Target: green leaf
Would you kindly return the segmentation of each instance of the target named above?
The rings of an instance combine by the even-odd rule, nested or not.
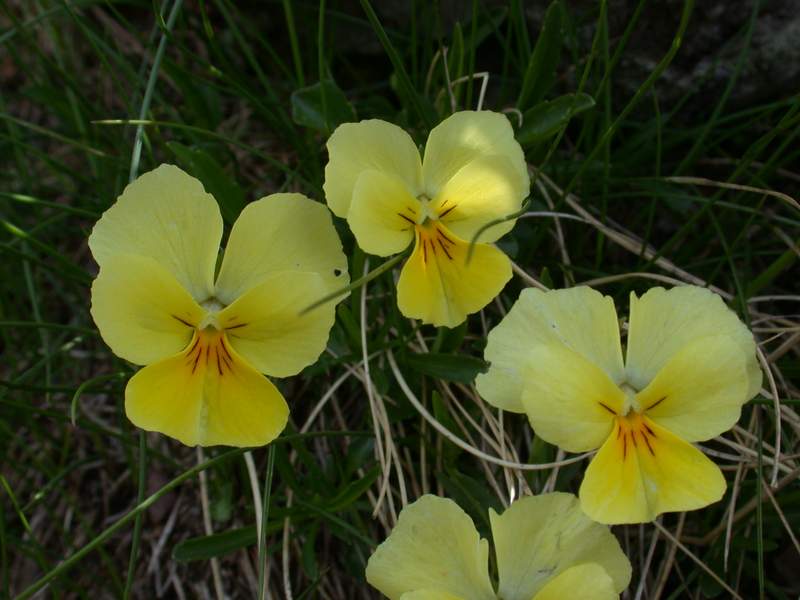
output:
[[[533,52],[528,63],[521,91],[517,103],[517,108],[524,111],[528,107],[542,100],[555,81],[556,70],[561,57],[562,41],[562,17],[563,11],[559,0],[554,0],[546,11],[542,27]]]
[[[201,181],[207,192],[214,196],[219,204],[224,221],[230,224],[234,222],[245,205],[245,193],[232,178],[228,176],[218,162],[202,149],[188,147],[176,142],[168,142],[167,146],[175,155],[179,163],[192,175]]]
[[[552,136],[574,116],[595,106],[595,102],[592,97],[583,93],[578,94],[566,94],[553,100],[541,102],[524,113],[522,126],[517,133],[517,139],[523,147],[538,143]]]
[[[245,547],[253,546],[257,543],[256,526],[252,525],[246,527],[234,529],[206,536],[191,538],[180,542],[174,547],[172,555],[175,560],[183,562],[199,560],[207,560],[214,557],[225,555]]]
[[[311,85],[294,91],[291,95],[292,118],[296,124],[327,134],[342,123],[356,121],[355,111],[343,92],[333,81],[324,80]]]
[[[488,369],[488,363],[478,358],[469,356],[450,354],[429,353],[407,354],[405,361],[409,367],[423,374],[447,381],[466,383],[471,383],[479,373],[485,373]]]

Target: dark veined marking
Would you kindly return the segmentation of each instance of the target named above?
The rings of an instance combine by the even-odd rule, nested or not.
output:
[[[195,358],[192,368],[191,373],[194,374],[198,364],[199,360],[203,354],[204,347],[200,347],[196,357]]]
[[[176,315],[171,315],[172,317],[184,325],[188,327],[192,327],[193,329],[193,325],[181,318]]]
[[[222,376],[223,374],[220,357],[221,352],[217,352],[216,355],[216,362],[219,375]]]
[[[451,245],[455,245],[455,242],[445,235],[443,231],[441,229],[437,229],[437,234]]]
[[[657,436],[651,428],[645,423],[643,423],[643,425],[647,431],[653,438],[657,438]]]
[[[617,427],[617,434],[616,439],[619,440],[620,436],[622,433],[622,426],[618,424]]]
[[[441,239],[437,239],[437,241],[449,260],[452,260],[452,257],[448,251]],[[433,246],[433,241],[432,244]]]
[[[627,456],[627,432],[623,434],[623,461],[625,461]]]
[[[439,214],[439,217],[440,219],[447,215],[449,213],[456,208],[457,205],[454,205],[452,206],[443,212]]]
[[[423,254],[423,263],[427,263],[428,259],[427,252],[427,240],[424,238],[422,238]]]
[[[236,325],[225,327],[225,330],[232,330],[247,326],[249,324],[247,323],[242,323]]]
[[[407,216],[401,213],[397,213],[397,215],[405,220],[411,224],[411,225],[416,226],[416,222]]]
[[[634,446],[634,447],[638,448],[638,443],[637,445],[635,431],[631,430],[630,435],[631,433],[631,439]]]
[[[656,401],[656,402],[648,407],[647,410],[649,410],[655,407],[659,404],[663,402],[667,397],[665,396]]]
[[[598,402],[603,408],[613,415],[616,415],[615,411],[610,408],[609,406],[602,402]]]
[[[199,343],[200,339],[197,335],[194,340],[194,342],[187,352],[187,356],[192,353]]]
[[[653,457],[655,457],[655,453],[653,449],[647,436],[642,431],[642,437],[645,442],[650,453]]]

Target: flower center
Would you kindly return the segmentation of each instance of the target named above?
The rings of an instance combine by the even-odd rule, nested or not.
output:
[[[616,432],[612,433],[617,441],[622,447],[622,460],[626,460],[628,453],[640,448],[646,448],[651,455],[655,456],[654,450],[656,435],[652,428],[647,423],[646,419],[636,411],[626,416],[617,416],[615,419],[615,426]]]
[[[215,368],[220,376],[232,370],[233,364],[233,358],[228,346],[224,332],[212,327],[197,329],[194,339],[186,355],[186,363],[191,369],[193,375],[200,366]]]
[[[641,407],[636,399],[637,391],[626,382],[619,386],[621,390],[625,394],[625,398],[622,410],[623,417],[624,416],[628,415],[632,409],[636,413],[641,413],[642,411]]]

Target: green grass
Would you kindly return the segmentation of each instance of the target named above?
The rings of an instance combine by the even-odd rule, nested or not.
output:
[[[194,451],[158,435],[140,435],[125,418],[121,398],[131,367],[109,353],[89,316],[89,286],[96,270],[85,241],[94,222],[135,174],[172,161],[200,178],[221,204],[227,231],[245,203],[276,191],[299,191],[321,201],[326,137],[341,121],[379,117],[407,128],[418,142],[455,107],[506,110],[516,127],[520,112],[530,117],[517,132],[536,175],[527,211],[582,217],[525,216],[500,244],[525,273],[551,288],[592,281],[624,308],[629,293],[671,280],[708,283],[728,295],[729,304],[755,330],[781,402],[780,421],[771,394],[745,406],[738,429],[723,436],[737,445],[708,442],[730,482],[725,500],[704,510],[661,518],[660,525],[615,527],[635,570],[628,598],[729,597],[722,583],[746,598],[797,598],[799,553],[786,528],[800,522],[798,474],[799,291],[797,263],[800,234],[798,144],[800,97],[791,89],[743,106],[728,101],[745,73],[737,67],[720,93],[704,93],[701,80],[680,98],[664,94],[666,69],[680,53],[694,14],[689,0],[674,15],[673,36],[632,93],[619,83],[634,41],[654,7],[643,1],[620,31],[611,31],[607,2],[581,12],[551,9],[543,34],[526,21],[526,5],[471,2],[454,22],[429,2],[413,2],[404,20],[388,19],[381,3],[300,2],[244,3],[221,0],[191,2],[12,0],[0,4],[0,456],[0,598],[15,598],[30,586],[49,585],[41,598],[216,597],[218,585],[230,598],[258,598],[260,577],[266,578],[267,597],[322,598],[377,597],[364,582],[364,565],[375,544],[384,539],[403,503],[427,491],[452,496],[488,534],[487,508],[507,501],[510,488],[577,490],[586,462],[527,471],[496,465],[473,451],[498,457],[497,419],[471,387],[487,334],[529,281],[517,275],[496,301],[456,330],[439,330],[404,319],[395,306],[392,272],[382,272],[340,303],[328,353],[301,375],[278,383],[292,406],[291,424],[272,448],[253,450],[256,487],[271,491],[256,508],[243,451],[211,448],[200,467]],[[505,414],[502,457],[513,462],[545,463],[557,460],[556,449],[535,438],[524,418]],[[336,219],[354,281],[381,262],[360,252],[343,221]],[[737,66],[749,59],[756,9],[737,33]],[[204,527],[199,471],[204,470],[212,535]],[[774,444],[779,423],[783,455],[775,467]],[[484,99],[480,80],[467,75],[487,71],[489,79]],[[263,511],[263,545],[255,523]]]

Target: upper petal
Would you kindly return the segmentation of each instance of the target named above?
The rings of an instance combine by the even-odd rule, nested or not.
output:
[[[397,524],[389,536],[375,551],[368,561],[366,572],[367,581],[391,600],[399,600],[405,593],[420,590],[432,590],[467,600],[494,600],[495,596],[489,579],[488,568],[488,543],[480,538],[470,517],[452,500],[426,495],[401,510]]]
[[[748,400],[757,394],[761,386],[762,376],[755,354],[755,344],[752,334],[733,312],[725,305],[720,296],[704,288],[687,285],[672,288],[668,290],[658,287],[649,289],[640,299],[631,292],[630,307],[630,320],[625,368],[628,380],[638,391],[647,386],[666,363],[682,348],[692,341],[711,336],[726,336],[740,351],[745,362],[748,381],[746,395]]]
[[[216,202],[212,196],[206,193],[200,182],[174,165],[164,164],[142,175],[126,187],[122,194],[95,225],[89,239],[89,246],[95,259],[102,268],[108,259],[117,254],[135,254],[154,258],[164,267],[201,303],[212,295],[214,270],[222,234],[222,219]]]
[[[529,351],[527,367],[523,371],[524,380],[522,402],[534,431],[544,440],[570,452],[582,452],[595,449],[601,446],[611,431],[616,414],[623,414],[625,395],[599,367],[562,343],[557,342],[547,346],[539,346]]]
[[[398,284],[398,307],[406,317],[419,319],[437,326],[455,327],[463,322],[467,316],[481,309],[497,296],[511,277],[511,268],[508,258],[496,247],[484,244],[475,244],[470,262],[466,263],[469,244],[438,223],[434,223],[428,228],[418,228],[415,249],[402,269]]]
[[[595,563],[612,583],[611,589],[619,592],[626,588],[631,578],[631,565],[608,527],[594,522],[583,513],[576,496],[565,493],[552,493],[519,499],[499,516],[490,509],[490,520],[496,553],[499,576],[498,596],[506,600],[529,600],[549,587],[547,583],[559,578],[573,567],[585,563]],[[584,598],[579,594],[570,594],[559,598]]]
[[[247,291],[259,284],[269,275],[282,271],[297,271],[318,273],[325,285],[325,294],[348,285],[349,279],[346,259],[329,211],[325,206],[298,193],[283,193],[270,195],[246,206],[233,226],[216,283],[216,297],[228,305]]]
[[[192,336],[195,327],[201,320],[205,312],[167,269],[153,259],[145,256],[116,254],[107,258],[92,285],[91,294],[91,313],[103,339],[117,356],[136,364],[149,364],[170,356],[185,348]]]
[[[218,333],[200,332],[183,352],[142,369],[128,382],[125,394],[125,406],[128,417],[134,424],[146,430],[160,432],[176,439],[187,445],[225,445],[241,447],[260,446],[268,443],[278,436],[285,427],[290,412],[284,398],[271,382],[248,365],[225,340],[224,334]]]
[[[586,563],[581,565],[577,565],[569,568],[547,583],[536,595],[532,600],[562,600],[568,598],[579,598],[583,600],[613,600],[619,598],[619,593],[615,590],[613,581],[606,571],[599,565],[595,563]]]
[[[432,198],[439,194],[446,183],[465,165],[482,156],[504,156],[512,167],[516,180],[513,184],[513,189],[522,189],[526,197],[530,186],[529,177],[523,151],[515,139],[512,127],[505,115],[490,111],[462,111],[454,114],[443,121],[431,131],[426,144],[422,169],[425,193]]]
[[[457,235],[470,241],[479,230],[492,221],[506,217],[519,211],[522,203],[530,190],[519,177],[516,169],[507,156],[499,155],[479,156],[465,165],[448,180],[444,184],[433,201],[433,206],[442,221]],[[494,242],[513,228],[516,220],[510,220],[492,226],[485,230],[479,238],[481,242]]]
[[[220,326],[226,330],[230,344],[251,364],[258,370],[271,376],[282,377],[293,375],[314,362],[324,350],[335,318],[335,300],[300,315],[301,310],[326,294],[326,285],[321,275],[309,272],[284,272],[272,275],[240,297],[216,316]]]
[[[719,468],[696,448],[646,417],[633,416],[631,420],[619,418],[614,430],[588,467],[580,489],[581,506],[588,516],[601,523],[615,524],[648,522],[665,512],[686,511],[701,508],[719,500],[725,492],[726,482]]]
[[[742,405],[748,400],[748,375],[744,356],[740,347],[733,343],[727,335],[699,338],[686,344],[664,365],[650,384],[636,396],[637,402],[650,418],[680,437],[688,441],[698,441],[710,439],[731,428],[739,419]]]
[[[588,287],[580,287],[544,292],[533,289],[526,289],[500,323],[490,331],[484,355],[491,364],[488,373],[479,375],[476,381],[477,388],[482,397],[496,407],[515,412],[525,412],[522,404],[523,372],[528,363],[530,352],[541,346],[549,347],[554,343],[562,343],[597,365],[617,384],[624,382],[624,374],[617,316],[612,299]]]
[[[361,249],[368,253],[380,256],[389,256],[405,249],[414,238],[415,227],[420,214],[420,201],[410,194],[404,182],[395,175],[371,170],[363,172],[359,177],[353,191],[353,200],[347,215],[347,221]]]
[[[358,123],[345,123],[336,128],[327,143],[329,161],[325,168],[325,181],[323,187],[329,208],[339,217],[347,217],[353,195],[353,190],[360,175],[367,170],[374,170],[395,176],[404,182],[412,196],[417,197],[421,191],[421,166],[419,153],[412,139],[404,130],[393,124],[380,120],[366,120]]]

